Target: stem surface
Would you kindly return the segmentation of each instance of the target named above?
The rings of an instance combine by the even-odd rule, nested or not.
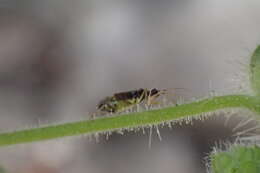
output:
[[[254,112],[260,113],[260,101],[258,97],[249,96],[243,95],[231,95],[227,96],[223,96],[215,97],[191,103],[173,107],[169,107],[160,109],[126,114],[124,115],[107,117],[84,121],[68,123],[57,125],[51,125],[43,127],[28,129],[12,132],[0,133],[0,146],[4,146],[8,145],[24,143],[64,137],[67,136],[71,136],[83,134],[88,134],[101,132],[110,131],[118,129],[123,129],[144,126],[158,124],[169,121],[179,120],[182,118],[186,118],[189,116],[194,115],[194,117],[201,115],[204,113],[214,111],[218,109],[229,108],[246,108]]]

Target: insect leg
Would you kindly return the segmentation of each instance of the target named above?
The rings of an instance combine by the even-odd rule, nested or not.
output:
[[[139,104],[140,103],[147,98],[147,89],[144,89],[140,97],[136,99],[136,103]]]
[[[150,89],[149,94],[147,100],[148,107],[149,106],[153,104],[157,104],[159,103],[154,100],[161,95],[167,93],[163,90],[159,91],[158,93],[153,95],[152,96],[151,91]]]

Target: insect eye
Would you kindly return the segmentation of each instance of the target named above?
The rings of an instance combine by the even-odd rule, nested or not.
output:
[[[154,95],[158,93],[160,91],[155,88],[154,88],[150,90],[151,95]]]

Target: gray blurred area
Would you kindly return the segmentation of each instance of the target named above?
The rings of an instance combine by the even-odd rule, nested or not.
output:
[[[172,88],[179,87],[186,88],[186,91],[177,91],[172,99],[184,98],[188,100],[208,96],[213,91],[218,94],[241,92],[248,92],[248,85],[246,76],[248,60],[252,52],[260,41],[260,0],[214,0],[210,1],[202,0],[122,0],[43,0],[0,0],[0,132],[31,127],[36,127],[40,125],[76,121],[89,118],[90,113],[96,112],[96,104],[103,98],[116,92],[144,88]],[[123,135],[115,133],[107,140],[102,136],[98,142],[94,139],[83,136],[15,146],[0,148],[0,165],[13,173],[104,173],[126,173],[130,172],[151,173],[165,172],[178,173],[200,173],[205,172],[205,158],[215,143],[221,140],[229,139],[232,135],[232,127],[224,124],[225,118],[219,117],[213,117],[204,122],[196,121],[191,125],[178,125],[171,129],[164,127],[159,129],[162,137],[162,142],[157,138],[156,129],[153,129],[152,148],[148,149],[148,139],[149,129],[145,129],[145,134],[130,132]]]

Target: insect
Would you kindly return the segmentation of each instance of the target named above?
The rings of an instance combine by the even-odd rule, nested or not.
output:
[[[151,89],[147,89],[139,88],[141,89],[129,91],[117,93],[116,92],[113,96],[107,97],[99,102],[97,109],[103,112],[114,113],[122,112],[122,111],[126,110],[135,105],[142,103],[144,103],[149,106],[155,103],[155,99],[159,97],[161,95],[166,93],[167,91],[166,89],[162,90],[159,90],[155,88]]]

